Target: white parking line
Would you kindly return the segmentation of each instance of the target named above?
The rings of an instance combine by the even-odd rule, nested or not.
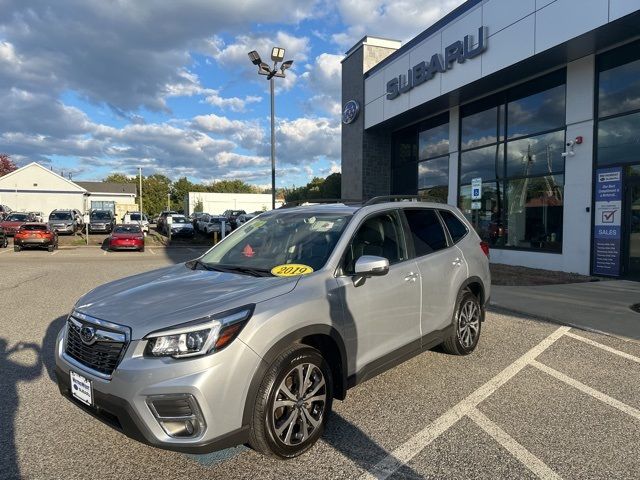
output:
[[[51,256],[55,255],[59,253],[59,250],[54,250],[56,251],[53,251],[51,255],[53,255]]]
[[[12,250],[5,249],[7,250],[0,251],[0,255],[3,254],[8,253]]]
[[[640,420],[640,410],[625,404],[616,399],[590,387],[548,366],[534,360],[531,365],[561,381],[589,395],[594,398],[615,408],[639,420]]]
[[[156,255],[155,251],[154,250],[149,248],[148,250],[154,255]]]
[[[107,250],[104,250],[103,252],[103,256],[107,254],[108,253]]]
[[[570,337],[613,354],[620,356],[624,358],[635,362],[640,364],[640,358],[613,348],[603,344],[594,341],[571,332],[568,332],[566,335]]]
[[[496,441],[513,456],[540,479],[561,479],[561,477],[557,474],[536,456],[530,452],[523,446],[477,409],[473,408],[467,414],[473,421]]]
[[[455,424],[461,418],[466,415],[480,403],[487,398],[524,368],[568,331],[571,327],[564,326],[559,328],[502,371],[442,415],[411,438],[366,472],[362,474],[361,479],[386,479],[412,459],[431,443]]]

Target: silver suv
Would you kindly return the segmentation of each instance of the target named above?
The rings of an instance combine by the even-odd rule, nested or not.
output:
[[[196,260],[114,281],[85,294],[76,304],[56,342],[56,371],[60,392],[81,407],[131,437],[158,447],[198,454],[245,443],[261,452],[283,458],[295,457],[310,448],[322,434],[334,399],[344,400],[348,389],[421,352],[440,344],[450,354],[467,355],[477,347],[490,289],[488,248],[457,209],[437,203],[374,201],[361,205],[337,204],[284,208],[264,213],[247,223]]]

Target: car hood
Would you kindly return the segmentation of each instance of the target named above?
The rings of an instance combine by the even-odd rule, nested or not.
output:
[[[183,263],[125,278],[100,286],[86,294],[76,303],[75,310],[99,319],[127,326],[132,329],[132,339],[139,339],[151,332],[201,318],[233,308],[252,303],[258,303],[287,293],[294,289],[298,279],[297,277],[255,277],[247,275],[203,270],[192,270]]]

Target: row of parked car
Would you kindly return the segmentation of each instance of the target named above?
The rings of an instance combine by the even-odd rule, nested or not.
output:
[[[190,215],[190,219],[196,231],[206,234],[211,234],[215,232],[221,233],[223,221],[225,225],[225,234],[230,232],[262,212],[258,212],[248,213],[243,210],[227,210],[221,215],[217,215],[201,212],[196,212]]]

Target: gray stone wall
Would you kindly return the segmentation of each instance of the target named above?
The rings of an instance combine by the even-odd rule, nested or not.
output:
[[[391,135],[384,131],[368,132],[364,130],[364,72],[371,68],[392,53],[394,49],[366,45],[361,46],[342,62],[342,106],[351,99],[359,102],[361,109],[359,116],[354,122],[348,125],[342,125],[342,145],[341,149],[342,165],[342,199],[365,199],[379,195],[386,195],[390,194],[391,178]]]

